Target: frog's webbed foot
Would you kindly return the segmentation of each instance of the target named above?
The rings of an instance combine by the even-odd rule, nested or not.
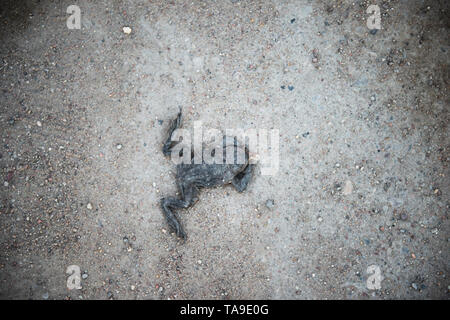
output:
[[[168,136],[165,142],[162,150],[164,155],[167,156],[171,154],[171,150],[177,142],[173,141],[172,140],[172,135],[175,130],[180,127],[181,127],[182,117],[182,112],[180,107],[180,110],[178,114],[176,119],[172,120],[170,126],[168,133]]]
[[[247,188],[248,184],[250,181],[253,174],[254,164],[248,164],[246,168],[240,173],[233,178],[232,182],[233,186],[237,189],[238,192],[242,192]]]

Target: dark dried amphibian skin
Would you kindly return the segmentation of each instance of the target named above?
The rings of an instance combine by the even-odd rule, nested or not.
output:
[[[249,163],[249,153],[247,148],[239,145],[234,138],[233,143],[226,145],[228,140],[224,136],[223,151],[224,161],[226,156],[226,150],[232,150],[240,148],[244,151],[245,156],[244,163],[239,164],[237,160],[237,151],[234,155],[234,163],[228,164],[224,162],[221,164],[207,164],[203,159],[201,164],[194,164],[193,155],[191,155],[191,163],[177,165],[176,182],[179,190],[180,198],[168,197],[161,199],[161,205],[169,226],[173,229],[178,237],[186,240],[186,235],[176,215],[173,210],[180,208],[188,208],[194,205],[198,200],[199,190],[203,188],[210,188],[228,184],[232,184],[238,192],[243,192],[246,188],[252,176],[254,165]],[[176,118],[171,122],[167,138],[163,148],[164,155],[170,156],[173,149],[177,143],[172,141],[172,135],[177,128],[181,127],[181,110]]]

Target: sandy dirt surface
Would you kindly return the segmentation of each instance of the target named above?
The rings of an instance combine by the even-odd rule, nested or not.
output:
[[[42,1],[2,1],[0,20],[0,173],[0,299],[413,299],[449,299],[449,83],[449,1],[238,1]],[[279,169],[275,176],[262,175],[259,166],[246,192],[240,193],[230,186],[203,190],[196,206],[179,212],[189,238],[183,245],[170,231],[159,206],[160,198],[176,194],[175,165],[160,152],[170,121],[182,106],[186,129],[199,120],[205,128],[279,129]],[[73,3],[81,8],[81,30],[68,30],[66,8]],[[376,32],[367,28],[367,6],[377,4],[381,11],[381,29]],[[68,290],[66,269],[73,264],[81,267],[81,289]],[[378,290],[367,286],[373,264],[383,277]]]

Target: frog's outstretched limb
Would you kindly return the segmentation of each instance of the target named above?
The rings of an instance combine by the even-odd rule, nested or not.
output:
[[[176,235],[186,241],[186,234],[183,229],[176,215],[171,209],[180,208],[187,208],[193,205],[198,199],[198,191],[197,187],[191,185],[187,188],[181,184],[179,187],[182,199],[177,199],[173,197],[161,198],[161,205],[168,223],[171,228],[175,231]]]
[[[180,107],[180,110],[178,114],[176,119],[172,120],[170,126],[168,133],[168,136],[163,146],[162,150],[164,155],[167,156],[171,155],[171,150],[177,142],[173,141],[172,140],[172,135],[175,130],[180,127],[181,127],[182,119],[182,112]]]

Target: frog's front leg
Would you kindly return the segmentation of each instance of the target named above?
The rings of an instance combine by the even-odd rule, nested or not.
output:
[[[172,136],[174,131],[181,126],[182,119],[182,115],[181,108],[176,119],[172,120],[170,126],[168,133],[168,136],[163,146],[162,150],[164,155],[166,156],[171,155],[171,150],[177,142],[172,141]]]
[[[247,188],[248,184],[250,181],[253,174],[254,164],[248,164],[246,168],[240,173],[233,178],[232,182],[233,186],[237,189],[238,192],[242,192]]]

